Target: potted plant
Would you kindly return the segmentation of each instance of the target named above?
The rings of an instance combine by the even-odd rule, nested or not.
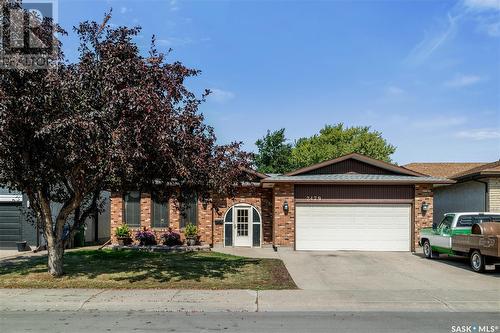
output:
[[[194,225],[190,223],[185,226],[184,233],[186,238],[186,242],[188,246],[195,246],[198,238],[198,231],[197,226]]]
[[[162,235],[161,236],[162,242],[164,245],[171,246],[181,245],[180,234],[176,232],[172,231],[173,230],[169,227],[167,232],[166,232]]]
[[[122,225],[117,227],[115,232],[118,242],[119,245],[130,245],[132,242],[131,234],[128,225],[124,224]]]
[[[143,229],[136,232],[135,237],[135,239],[139,241],[140,245],[143,246],[155,245],[157,244],[155,235],[153,231],[149,230],[145,227],[143,227]]]

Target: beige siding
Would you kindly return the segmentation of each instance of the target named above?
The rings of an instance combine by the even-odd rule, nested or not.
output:
[[[499,212],[500,214],[500,179],[496,178],[492,179],[489,179],[489,211],[494,212]]]

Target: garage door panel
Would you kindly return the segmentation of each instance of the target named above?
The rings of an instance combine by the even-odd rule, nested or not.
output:
[[[389,242],[385,241],[373,241],[361,243],[355,246],[351,242],[347,241],[342,241],[332,242],[329,246],[325,246],[323,242],[311,242],[307,244],[307,248],[302,249],[296,248],[299,250],[327,251],[350,251],[348,250],[357,251],[408,251],[408,243],[406,239],[402,241],[393,241]]]
[[[19,204],[5,203],[0,203],[0,248],[12,248],[16,246],[16,242],[19,242],[21,239],[21,212]]]
[[[0,241],[19,241],[19,236],[20,238],[19,232],[18,234],[6,235],[0,235]]]
[[[296,209],[296,250],[349,250],[408,251],[410,247],[410,205],[334,205],[312,204],[297,204]]]

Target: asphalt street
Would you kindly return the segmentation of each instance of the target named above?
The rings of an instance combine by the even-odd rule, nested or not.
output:
[[[313,313],[309,312],[265,313],[225,313],[221,312],[201,313],[137,312],[67,311],[21,312],[0,312],[0,333],[21,332],[69,332],[73,333],[86,332],[209,332],[270,332],[274,333],[283,332],[347,332],[380,333],[396,332],[400,333],[411,332],[482,332],[491,333],[500,332],[500,319],[498,313],[450,313],[366,312],[329,312]]]

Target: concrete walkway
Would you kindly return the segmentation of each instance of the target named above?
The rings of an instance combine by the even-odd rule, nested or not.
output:
[[[452,290],[429,291],[419,290],[391,292],[383,291],[308,291],[304,290],[280,291],[226,290],[221,291],[199,290],[107,290],[85,289],[0,289],[0,311],[127,311],[184,312],[219,312],[223,311],[244,312],[322,311],[353,311],[444,312],[500,312],[499,294],[481,291],[459,292]]]
[[[0,250],[0,261],[4,259],[20,258],[27,257],[36,257],[43,256],[47,255],[47,250],[42,250],[37,252],[29,251],[23,252],[19,252],[16,250]],[[65,252],[70,252],[82,250],[95,250],[99,249],[102,245],[97,245],[93,246],[89,246],[69,249],[66,249]]]

